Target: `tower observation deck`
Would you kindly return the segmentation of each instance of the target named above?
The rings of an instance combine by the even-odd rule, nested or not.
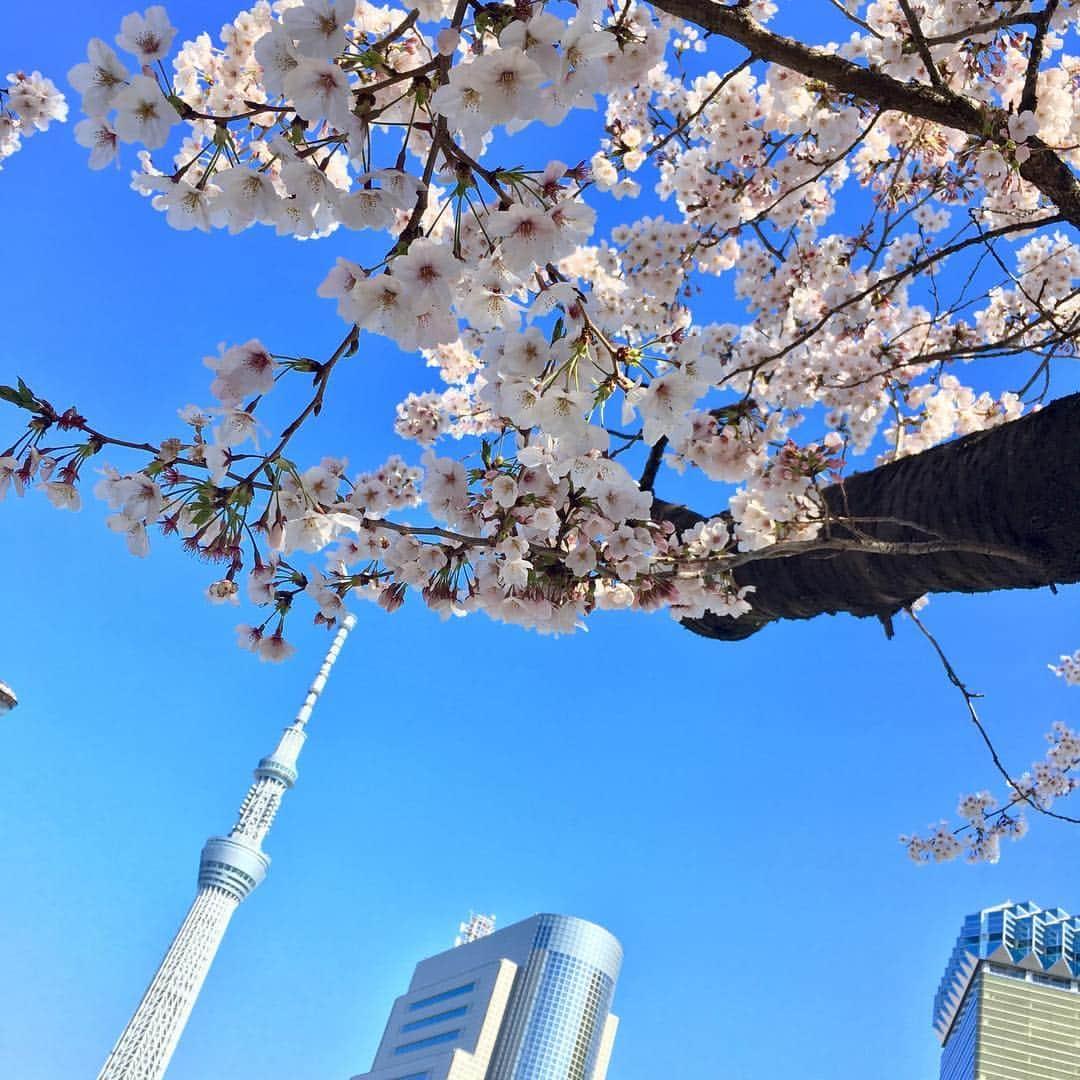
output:
[[[264,880],[271,861],[261,848],[285,793],[297,780],[297,760],[306,739],[305,728],[355,618],[351,614],[344,619],[294,721],[283,732],[275,749],[257,763],[253,781],[242,803],[236,821],[228,835],[211,837],[202,848],[198,876],[198,891],[183,922],[142,999],[98,1075],[98,1080],[160,1080],[164,1075],[236,907]]]

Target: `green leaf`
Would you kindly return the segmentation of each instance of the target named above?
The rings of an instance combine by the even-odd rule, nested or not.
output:
[[[35,395],[21,377],[17,377],[18,389],[7,386],[0,386],[0,398],[22,408],[33,411],[37,409],[38,403]]]

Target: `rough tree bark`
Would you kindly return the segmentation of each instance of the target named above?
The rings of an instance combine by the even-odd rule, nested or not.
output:
[[[837,612],[888,619],[924,593],[993,591],[1008,588],[1032,588],[1080,581],[1080,395],[1072,395],[1020,420],[853,477],[825,491],[828,506],[837,516],[909,522],[911,526],[867,522],[859,527],[866,536],[885,542],[918,542],[932,538],[1009,548],[1022,558],[1006,559],[962,551],[913,556],[821,552],[747,564],[733,571],[739,585],[754,585],[753,612],[739,619],[712,616],[683,622],[693,633],[724,640],[741,640],[776,619],[804,619]],[[999,139],[1009,114],[949,89],[934,72],[930,82],[904,81],[770,30],[751,17],[747,0],[653,0],[658,8],[745,47],[753,58],[779,65],[886,111],[897,111],[960,131],[976,139]],[[1035,138],[1020,172],[1074,227],[1080,227],[1080,185],[1064,159]],[[1033,110],[1042,47],[1057,0],[1049,0],[1042,10],[1015,17],[1035,29],[1021,108]],[[671,521],[681,530],[703,519],[697,512],[656,499],[653,516]],[[916,21],[911,19],[913,44],[928,54]],[[853,530],[833,526],[832,538],[851,539]]]
[[[722,640],[741,640],[777,619],[805,619],[842,612],[886,620],[925,593],[973,593],[1015,588],[1036,588],[1080,581],[1080,394],[1072,394],[1011,423],[971,435],[852,477],[824,490],[830,513],[864,521],[857,527],[870,538],[888,542],[916,542],[934,538],[995,546],[1015,552],[1020,559],[1006,559],[965,552],[948,552],[915,556],[820,552],[746,564],[733,572],[738,585],[754,585],[753,612],[741,618],[707,616],[682,623],[694,633]],[[658,520],[669,520],[681,531],[705,519],[697,512],[656,498],[652,515]],[[833,525],[831,536],[844,539],[856,535],[851,528]],[[911,524],[903,525],[866,519],[889,519]]]

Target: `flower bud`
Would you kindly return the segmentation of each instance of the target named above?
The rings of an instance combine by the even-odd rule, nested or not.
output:
[[[438,53],[442,56],[451,56],[456,50],[460,40],[460,35],[458,31],[451,27],[445,27],[436,34],[436,46]]]

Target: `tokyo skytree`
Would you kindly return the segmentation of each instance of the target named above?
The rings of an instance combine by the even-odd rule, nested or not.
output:
[[[159,1080],[163,1077],[235,909],[264,879],[271,860],[261,849],[284,794],[297,779],[296,761],[306,739],[305,727],[347,635],[355,624],[355,616],[347,615],[343,621],[293,723],[285,728],[274,752],[260,760],[254,772],[255,779],[241,805],[236,823],[227,836],[210,837],[203,848],[199,866],[197,895],[147,991],[99,1073],[98,1080]]]

